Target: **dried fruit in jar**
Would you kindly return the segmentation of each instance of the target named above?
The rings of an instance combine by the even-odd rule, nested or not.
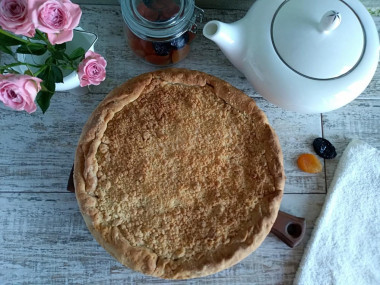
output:
[[[170,55],[158,56],[160,55],[147,55],[146,57],[145,55],[145,60],[150,63],[157,65],[167,65],[171,64],[171,59]]]
[[[172,62],[175,63],[179,62],[180,61],[185,58],[188,54],[190,50],[190,46],[186,44],[183,48],[179,49],[177,49],[173,50],[172,55]]]
[[[151,6],[154,1],[155,0],[143,0],[143,2],[147,7],[151,7]]]
[[[299,155],[297,162],[298,167],[303,171],[309,173],[318,173],[322,171],[322,165],[318,158],[315,155],[307,153],[306,153]]]
[[[156,54],[156,55],[160,56],[164,56],[169,55],[169,54],[171,50],[171,46],[169,42],[153,42],[153,48]]]
[[[142,2],[138,7],[138,10],[141,15],[147,19],[151,21],[160,21],[158,22],[166,21],[170,19],[176,15],[179,12],[180,8],[176,2],[172,0],[143,0],[143,4]]]
[[[132,51],[139,57],[152,64],[164,66],[179,62],[187,56],[190,50],[189,42],[194,38],[195,34],[189,31],[186,31],[173,39],[164,41],[160,41],[160,39],[154,40],[146,40],[139,37],[130,30],[128,26],[125,26],[125,28],[128,44]],[[178,5],[172,0],[162,0],[158,1],[156,0],[148,1],[148,0],[139,4],[138,9],[140,14],[147,19],[153,21],[157,16],[151,8],[156,5],[162,5],[166,3],[172,4],[161,11],[159,8],[156,12],[161,15],[165,11],[170,11],[170,18],[178,9]],[[173,8],[168,10],[169,6]]]
[[[159,21],[166,21],[176,16],[178,13],[180,9],[180,8],[175,2],[170,0],[169,2],[165,4],[165,7],[161,12],[159,19]]]
[[[313,147],[316,153],[321,157],[327,159],[331,159],[335,158],[337,154],[335,148],[331,143],[331,142],[323,138],[316,138],[313,142]]]
[[[151,41],[147,41],[142,39],[140,39],[140,44],[142,48],[145,53],[145,55],[155,54],[155,51],[153,47],[153,43]]]
[[[140,3],[137,8],[137,9],[141,16],[150,21],[154,22],[158,20],[160,15],[159,12],[153,9],[149,8],[150,7],[143,3]]]
[[[174,39],[170,42],[170,45],[176,49],[180,49],[184,47],[189,41],[189,33],[187,32],[181,35],[181,36]]]

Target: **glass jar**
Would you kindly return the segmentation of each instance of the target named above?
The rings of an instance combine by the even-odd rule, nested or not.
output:
[[[203,11],[194,5],[194,0],[121,0],[121,9],[125,25],[124,25],[127,42],[132,51],[146,62],[154,65],[165,66],[177,63],[186,57],[190,50],[190,44],[195,36],[197,24],[202,21]]]

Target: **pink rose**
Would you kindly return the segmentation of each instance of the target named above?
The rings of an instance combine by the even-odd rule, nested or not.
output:
[[[48,39],[53,45],[71,41],[73,37],[73,30],[79,23],[82,12],[78,4],[74,4],[68,0],[29,0],[29,7],[32,12],[32,19],[36,28],[43,32],[47,33]]]
[[[20,35],[24,35],[32,38],[35,34],[35,29],[32,21],[30,15],[28,8],[28,0],[0,0],[0,25],[3,29]]]
[[[106,76],[106,72],[105,68],[107,64],[106,60],[98,54],[92,51],[87,51],[85,55],[85,59],[79,64],[78,69],[78,74],[80,81],[80,86],[83,87],[91,84],[94,85],[98,85],[104,80]]]
[[[42,81],[41,79],[27,75],[13,74],[7,74],[5,75],[0,75],[0,100],[7,106],[11,108],[19,111],[24,110],[30,113],[36,111],[36,105],[34,101],[38,92],[39,92],[41,88],[40,84]]]

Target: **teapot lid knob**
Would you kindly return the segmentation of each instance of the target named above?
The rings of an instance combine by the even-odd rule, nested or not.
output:
[[[334,10],[330,10],[324,14],[319,24],[319,27],[321,31],[327,33],[331,31],[336,29],[340,24],[342,19],[342,17],[340,13]]]

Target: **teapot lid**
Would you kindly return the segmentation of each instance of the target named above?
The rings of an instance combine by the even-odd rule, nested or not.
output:
[[[335,0],[308,1],[302,0],[289,0],[283,2],[277,11],[272,21],[271,32],[272,41],[275,49],[278,55],[285,64],[294,71],[306,77],[313,79],[324,80],[337,78],[343,76],[355,68],[360,61],[363,55],[366,41],[363,27],[361,22],[354,10],[343,1]]]

